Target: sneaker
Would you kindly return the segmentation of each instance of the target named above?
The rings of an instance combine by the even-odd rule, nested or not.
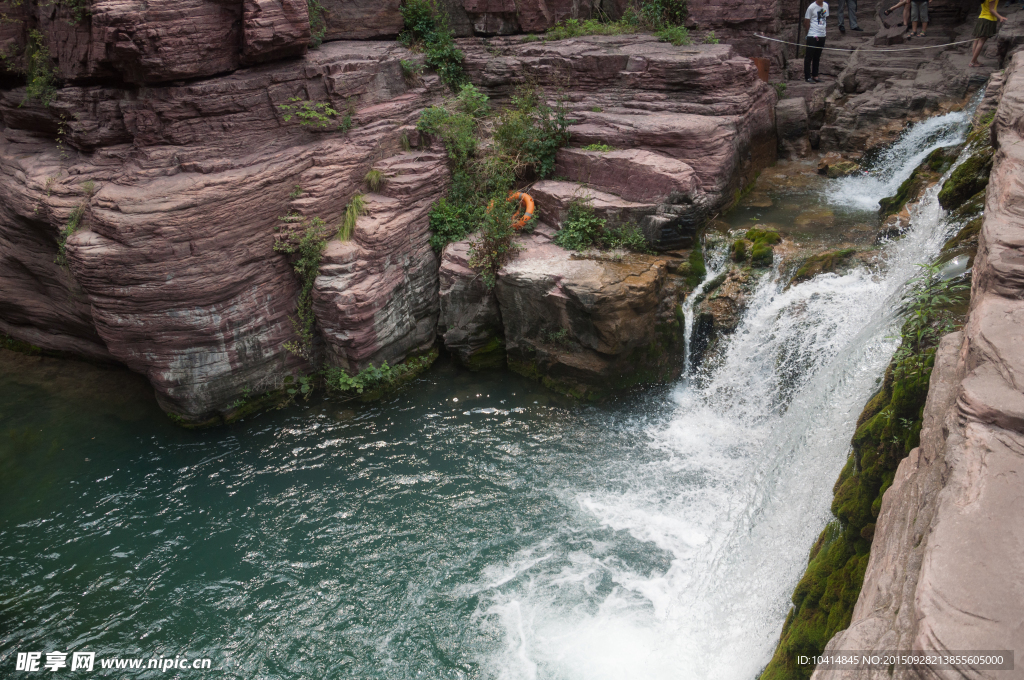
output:
[[[807,78],[805,79],[807,83],[812,83],[817,82],[813,79],[811,78]]]
[[[839,25],[838,28],[840,32],[840,33],[845,34],[846,30],[844,26],[843,25]]]

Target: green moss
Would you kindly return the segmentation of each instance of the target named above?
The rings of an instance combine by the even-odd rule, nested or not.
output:
[[[505,341],[503,336],[499,335],[495,335],[487,344],[476,351],[463,364],[469,369],[475,371],[490,369],[501,368],[505,366]]]
[[[742,239],[736,239],[732,245],[730,251],[730,255],[732,260],[737,263],[745,261],[747,257],[746,241]]]
[[[770,245],[775,245],[783,241],[780,235],[777,231],[755,228],[747,231],[745,235],[746,239],[755,243],[761,242]]]
[[[883,495],[892,483],[898,464],[919,442],[929,378],[939,337],[953,328],[941,290],[933,290],[930,283],[913,295],[911,309],[902,331],[903,342],[890,363],[880,389],[867,403],[857,422],[857,428],[851,440],[852,452],[835,485],[831,510],[835,518],[824,530],[811,551],[807,568],[792,596],[793,607],[786,619],[775,654],[761,676],[761,680],[794,680],[810,678],[814,666],[801,666],[796,663],[798,655],[819,655],[833,635],[848,626],[861,589]],[[962,288],[947,288],[957,296],[967,295]],[[920,334],[921,323],[934,331]]]
[[[879,203],[879,215],[881,219],[900,212],[912,197],[916,197],[926,184],[926,178],[919,167],[913,171],[910,177],[902,183],[894,196],[881,199]]]
[[[706,276],[707,272],[701,243],[696,243],[690,252],[688,257],[689,271],[686,278],[686,284],[691,290],[699,286]]]
[[[986,188],[992,168],[994,152],[991,147],[985,147],[974,154],[958,167],[943,185],[938,197],[940,205],[947,210],[955,210]]]
[[[975,248],[977,244],[977,239],[983,222],[983,218],[979,217],[973,220],[966,225],[955,235],[946,242],[942,249],[943,253],[947,252],[969,245],[973,242]]]
[[[5,334],[0,334],[0,348],[32,356],[38,356],[44,354],[42,349],[29,343],[15,339]]]
[[[810,279],[819,274],[827,272],[834,272],[836,268],[855,254],[856,250],[851,248],[836,251],[832,251],[815,255],[809,258],[798,270],[790,280],[790,284]]]
[[[751,264],[755,267],[770,267],[774,260],[773,250],[770,245],[760,241],[755,243],[751,251]]]
[[[982,215],[984,212],[986,196],[986,190],[981,190],[953,211],[951,217],[956,220],[960,220],[971,219]]]

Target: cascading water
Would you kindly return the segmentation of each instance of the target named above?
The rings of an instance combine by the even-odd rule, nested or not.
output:
[[[595,475],[608,481],[600,491],[565,489],[565,500],[579,506],[578,522],[561,527],[557,540],[549,537],[520,551],[512,561],[492,566],[470,592],[481,599],[476,614],[501,632],[507,645],[484,662],[499,678],[754,678],[770,657],[808,549],[826,521],[833,483],[844,463],[857,415],[874,389],[896,345],[897,312],[904,284],[918,272],[917,264],[933,260],[948,234],[933,186],[912,214],[912,229],[904,239],[887,245],[884,266],[877,272],[861,268],[842,276],[827,274],[788,288],[777,271],[761,280],[719,366],[698,385],[684,378],[673,394],[675,412],[663,422],[634,424],[633,435],[646,444],[624,460],[612,460]],[[877,162],[873,173],[830,182],[823,198],[834,207],[875,210],[880,199],[892,194],[933,149],[962,142],[970,116],[969,110],[933,118],[912,126]],[[664,570],[639,571],[604,545],[583,552],[559,547],[586,532],[586,519],[659,548],[670,562]],[[692,310],[687,310],[686,332],[692,333]],[[709,266],[709,280],[720,272]]]
[[[946,229],[933,187],[915,210],[908,236],[885,246],[879,270],[823,275],[787,288],[781,272],[768,273],[751,293],[743,321],[701,378],[594,408],[561,400],[534,383],[511,375],[471,375],[440,364],[409,389],[383,403],[361,406],[314,400],[228,428],[188,433],[172,426],[153,404],[148,386],[95,368],[37,360],[0,373],[0,486],[0,635],[0,665],[22,652],[93,651],[100,658],[190,655],[214,659],[205,679],[344,677],[573,680],[754,677],[771,654],[810,545],[826,519],[833,482],[844,462],[856,418],[890,358],[902,286],[939,251]],[[830,181],[822,197],[829,205],[861,216],[894,190],[933,147],[960,141],[970,114],[957,112],[912,126],[869,176]],[[724,270],[723,252],[708,257],[708,279]],[[14,360],[0,351],[0,370]]]

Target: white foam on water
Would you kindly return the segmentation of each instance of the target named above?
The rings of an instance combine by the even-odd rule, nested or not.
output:
[[[886,247],[884,269],[821,275],[787,289],[779,272],[766,276],[751,296],[745,316],[726,347],[722,362],[700,380],[682,380],[672,394],[674,413],[661,423],[637,425],[635,435],[646,443],[642,454],[609,461],[597,477],[615,481],[597,489],[564,491],[577,513],[544,539],[507,562],[491,565],[470,591],[480,598],[474,622],[505,644],[481,655],[484,676],[512,680],[754,679],[771,656],[812,543],[827,521],[833,484],[846,459],[855,422],[895,348],[898,313],[906,282],[939,252],[947,228],[934,186],[913,212],[911,233]],[[831,182],[825,196],[831,204],[858,206],[891,193],[933,148],[962,138],[969,113],[955,113],[922,122],[909,130],[882,161],[890,174]],[[570,551],[563,548],[569,538],[592,534],[597,527],[623,534],[668,556],[667,568],[642,568],[616,554],[614,540]]]

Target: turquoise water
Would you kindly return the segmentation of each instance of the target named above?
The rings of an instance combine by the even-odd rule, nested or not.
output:
[[[789,286],[785,272],[770,272],[750,294],[742,322],[715,363],[694,376],[598,406],[577,405],[509,372],[470,374],[443,361],[396,396],[369,405],[316,398],[227,427],[195,432],[178,429],[160,412],[145,381],[122,370],[0,353],[0,677],[32,677],[14,671],[17,653],[92,651],[100,659],[210,658],[211,670],[95,670],[96,678],[188,677],[287,680],[331,678],[557,680],[753,679],[770,657],[812,543],[828,519],[833,483],[846,460],[857,415],[875,389],[893,350],[904,283],[935,257],[950,231],[932,188],[916,210],[908,237],[881,247],[875,264]],[[835,180],[806,193],[766,190],[771,206],[743,208],[735,220],[799,225],[799,210],[825,204],[841,225],[871,224],[870,206],[931,149],[961,137],[969,114],[950,114],[912,127],[879,177]],[[725,260],[720,252],[708,254],[712,277]]]
[[[394,398],[370,405],[313,400],[230,427],[195,433],[178,430],[161,415],[146,387],[136,376],[81,364],[4,354],[0,396],[4,442],[0,449],[0,544],[3,548],[0,570],[0,655],[8,671],[15,651],[87,650],[101,657],[210,657],[215,677],[477,677],[481,660],[499,640],[498,632],[473,623],[479,597],[456,593],[459,586],[478,580],[489,565],[504,562],[576,513],[561,497],[565,484],[583,488],[616,483],[596,477],[611,455],[627,455],[638,443],[630,432],[644,421],[636,399],[598,409],[571,405],[517,376],[471,375],[444,364]],[[602,554],[644,571],[666,569],[667,553],[594,521],[559,546],[564,556],[600,541]]]

